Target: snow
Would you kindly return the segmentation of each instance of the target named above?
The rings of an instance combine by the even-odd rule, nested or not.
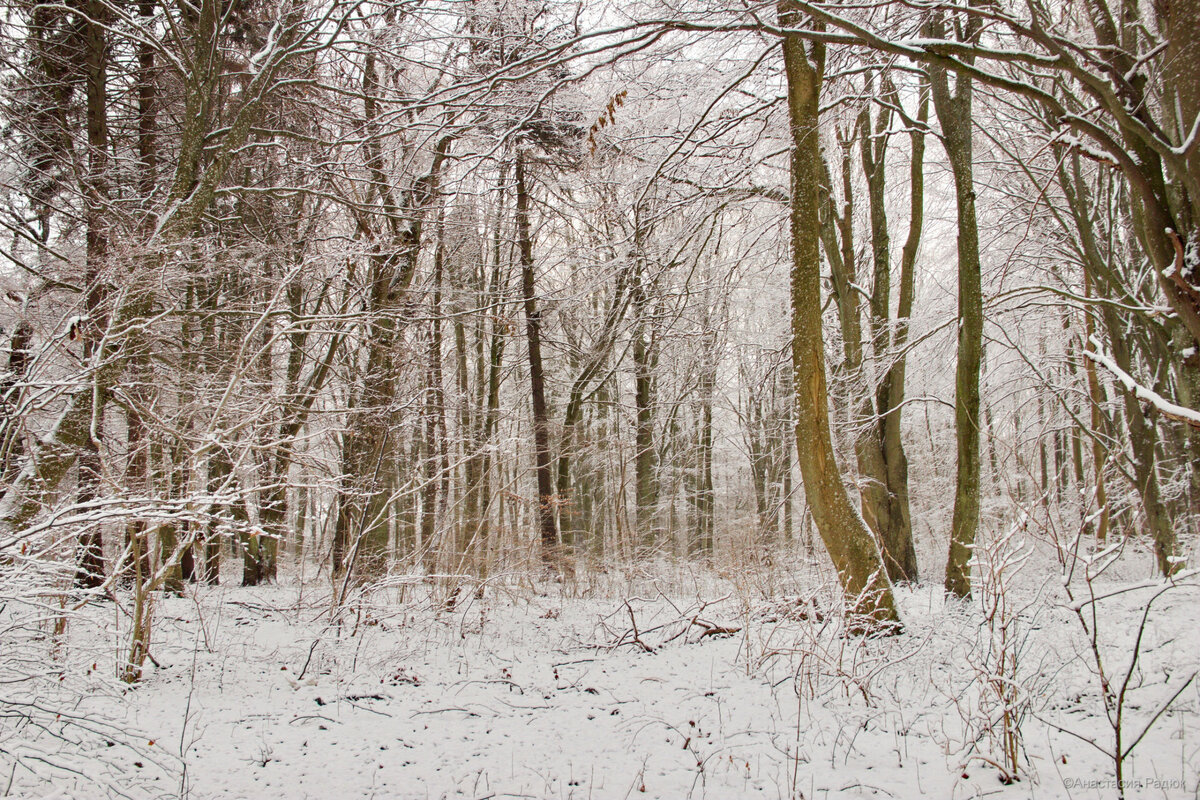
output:
[[[1104,746],[1111,740],[1085,638],[1052,569],[1011,587],[1020,666],[1011,681],[1028,701],[1021,781],[1004,786],[987,726],[990,636],[979,606],[945,601],[939,587],[900,588],[905,634],[878,640],[844,636],[827,587],[800,595],[767,597],[744,581],[702,576],[692,586],[678,580],[612,581],[600,588],[504,581],[450,611],[432,602],[423,582],[401,581],[347,608],[340,627],[329,623],[328,590],[290,578],[272,587],[189,587],[186,597],[161,597],[155,608],[154,660],[142,683],[129,687],[111,677],[129,622],[111,603],[93,603],[71,618],[59,646],[46,630],[57,604],[6,606],[5,623],[37,607],[42,624],[2,627],[6,660],[0,691],[0,785],[23,797],[352,798],[538,798],[1111,797],[1112,762],[1080,736]],[[1200,636],[1194,623],[1195,587],[1169,588],[1149,617],[1127,715],[1127,743],[1200,665]],[[1164,713],[1128,760],[1127,779],[1154,797],[1193,797],[1200,772],[1197,712],[1200,693],[1193,682]],[[1150,554],[1127,552],[1099,588],[1102,648],[1119,678],[1146,599],[1164,586],[1148,576]],[[44,729],[16,723],[11,711],[36,701]],[[84,723],[63,724],[63,710]],[[34,676],[9,682],[21,668]],[[1045,551],[1029,563],[1050,563]]]
[[[1089,338],[1090,349],[1084,348],[1084,355],[1104,367],[1131,392],[1139,399],[1150,403],[1159,411],[1169,417],[1186,423],[1195,427],[1200,427],[1200,412],[1171,402],[1154,391],[1138,383],[1118,366],[1115,361],[1103,354],[1099,341],[1094,336]]]
[[[283,21],[277,20],[271,28],[268,34],[266,42],[262,48],[248,59],[248,71],[252,74],[258,73],[261,69],[263,64],[273,53],[277,47]]]
[[[1194,279],[1197,267],[1200,266],[1200,242],[1193,236],[1187,240],[1183,260],[1182,277],[1190,281]]]

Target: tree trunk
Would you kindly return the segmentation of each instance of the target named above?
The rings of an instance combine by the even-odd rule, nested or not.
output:
[[[654,431],[654,406],[653,347],[645,319],[645,299],[639,276],[634,301],[638,323],[633,333],[632,352],[634,373],[635,429],[635,522],[639,557],[644,558],[653,555],[657,543],[657,510],[658,504],[657,455]]]
[[[861,616],[855,628],[896,627],[900,622],[881,556],[866,525],[850,501],[835,460],[830,427],[820,303],[819,186],[821,176],[818,122],[819,95],[823,78],[825,54],[823,45],[814,41],[809,52],[800,33],[783,34],[784,63],[788,86],[788,107],[794,148],[791,161],[792,313],[792,350],[796,397],[796,432],[800,467],[805,491],[816,525],[836,568],[851,614]],[[800,15],[784,0],[780,7],[780,24],[786,28],[801,27]]]
[[[20,422],[21,400],[24,394],[22,385],[25,380],[31,354],[33,327],[23,318],[17,324],[11,335],[7,368],[0,380],[0,456],[0,499],[6,496],[19,470],[25,451],[23,434]]]
[[[395,198],[390,177],[385,174],[375,93],[378,82],[373,51],[364,58],[363,86],[365,127],[369,135],[363,147],[374,193],[384,211],[383,231],[363,230],[374,242],[366,310],[371,314],[365,336],[367,359],[362,388],[349,412],[342,456],[343,486],[339,492],[332,557],[335,579],[344,585],[353,571],[358,582],[367,582],[384,576],[391,553],[389,518],[398,475],[392,468],[398,444],[393,406],[397,389],[395,349],[401,335],[400,310],[414,278],[421,246],[423,215],[438,197],[441,168],[454,137],[443,137],[434,145],[429,173],[414,180],[400,201]]]
[[[183,542],[180,541],[180,524],[173,521],[162,521],[157,528],[159,562],[160,568],[163,572],[163,589],[178,596],[182,596],[184,579],[181,561],[183,553],[191,551],[190,537],[185,533]],[[164,446],[162,440],[151,441],[151,480],[158,488],[159,493],[176,501],[182,501],[188,488],[184,467],[176,453]]]
[[[697,398],[693,405],[694,449],[691,486],[692,498],[692,531],[689,539],[691,553],[710,557],[713,553],[713,537],[715,504],[712,465],[713,437],[713,415],[712,410],[716,381],[716,333],[709,324],[703,338],[701,363],[697,389]]]
[[[863,164],[867,172],[876,278],[871,301],[873,332],[878,354],[881,344],[886,344],[891,361],[881,380],[876,397],[880,446],[884,466],[888,525],[879,531],[881,549],[892,581],[917,582],[919,574],[912,529],[909,496],[907,456],[903,447],[901,421],[904,398],[907,336],[913,301],[915,277],[915,262],[923,227],[924,173],[924,125],[928,119],[928,90],[923,84],[919,92],[917,122],[911,129],[910,194],[910,217],[908,233],[901,254],[898,307],[894,326],[886,325],[890,312],[888,232],[885,205],[885,140],[876,140],[874,156]],[[890,86],[884,91],[894,103],[899,104],[899,94]],[[864,140],[864,153],[870,149]]]
[[[87,173],[84,189],[86,208],[86,247],[85,304],[87,318],[81,326],[85,365],[97,371],[104,354],[100,345],[105,325],[105,299],[103,271],[109,250],[109,232],[107,228],[108,196],[107,40],[106,27],[108,8],[102,0],[88,0],[85,28],[85,78],[87,130]],[[95,375],[93,379],[96,385],[92,424],[83,442],[78,461],[78,497],[82,504],[96,499],[101,473],[97,436],[107,394]],[[104,582],[105,560],[102,533],[99,525],[88,525],[79,536],[75,585],[86,588],[97,588]]]
[[[428,453],[426,464],[422,532],[424,546],[440,550],[442,567],[446,571],[457,571],[454,555],[456,544],[449,535],[440,543],[435,542],[439,516],[444,520],[450,494],[443,364],[443,338],[441,321],[442,287],[444,268],[444,211],[439,202],[434,249],[429,334],[426,375],[426,434]]]
[[[1092,434],[1092,466],[1095,485],[1095,501],[1099,516],[1094,530],[1097,542],[1104,543],[1107,539],[1110,518],[1105,477],[1105,469],[1108,459],[1108,452],[1105,440],[1110,434],[1107,418],[1103,409],[1105,402],[1104,392],[1099,380],[1095,363],[1090,359],[1084,357],[1083,362],[1087,380]],[[1095,325],[1090,309],[1084,309],[1085,336],[1090,340],[1095,334]],[[1085,297],[1092,297],[1092,282],[1086,268],[1084,274]]]
[[[538,494],[537,513],[542,559],[547,568],[559,569],[563,567],[558,539],[550,441],[549,420],[541,346],[541,314],[537,305],[532,238],[524,153],[518,148],[515,171],[516,207],[516,227],[522,279],[522,297],[526,322],[527,351],[529,363],[537,490]]]
[[[979,241],[973,178],[973,155],[972,80],[960,74],[956,76],[954,90],[950,89],[947,70],[933,65],[930,69],[932,97],[943,135],[943,142],[954,176],[958,231],[958,349],[956,373],[955,414],[957,449],[955,500],[945,581],[946,591],[963,598],[971,596],[970,561],[980,522],[980,378],[982,355],[983,313]],[[979,32],[979,16],[968,16],[966,39],[972,40]],[[940,15],[933,21],[934,35],[940,38],[944,31],[944,21]]]

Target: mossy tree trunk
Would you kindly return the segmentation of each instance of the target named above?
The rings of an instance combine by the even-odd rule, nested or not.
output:
[[[821,163],[818,123],[819,98],[824,75],[825,49],[821,42],[806,43],[801,33],[784,31],[783,38],[784,63],[788,87],[788,105],[793,147],[791,163],[792,313],[792,349],[796,397],[796,432],[800,469],[814,522],[835,565],[851,614],[857,616],[861,627],[895,626],[900,622],[891,588],[878,550],[866,525],[851,502],[834,457],[829,416],[820,295],[820,197]],[[786,29],[798,29],[804,21],[793,5],[785,0],[779,6],[780,25]]]

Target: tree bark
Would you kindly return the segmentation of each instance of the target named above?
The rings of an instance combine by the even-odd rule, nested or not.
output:
[[[105,326],[105,278],[103,273],[109,250],[107,173],[108,165],[107,69],[108,65],[106,24],[109,16],[104,0],[88,0],[85,28],[85,73],[87,148],[87,174],[84,187],[86,224],[85,321],[81,326],[84,362],[95,374],[104,355],[100,344]],[[83,439],[78,461],[78,497],[81,504],[96,500],[101,473],[98,437],[102,423],[106,389],[95,375],[93,379],[94,402],[87,436]],[[79,536],[75,582],[78,587],[95,588],[104,582],[105,560],[102,533],[98,525],[88,525]]]
[[[928,118],[928,93],[923,85],[919,94],[917,120],[911,131],[910,194],[910,218],[908,234],[902,250],[898,307],[894,327],[890,318],[890,241],[885,205],[886,149],[890,115],[880,111],[873,142],[868,140],[869,124],[860,130],[863,165],[868,181],[874,275],[871,303],[872,336],[876,354],[890,360],[877,389],[875,401],[877,420],[871,432],[876,436],[884,473],[883,478],[885,521],[878,529],[881,549],[892,582],[915,582],[920,578],[913,537],[909,500],[908,463],[902,440],[901,412],[905,391],[905,358],[903,350],[907,343],[907,328],[912,309],[915,261],[923,225],[923,187],[924,125]],[[887,79],[882,93],[891,102],[899,106],[899,94]]]
[[[559,548],[550,442],[549,415],[546,397],[544,369],[541,348],[541,313],[537,304],[534,259],[524,153],[518,148],[515,165],[516,217],[517,238],[522,280],[522,297],[526,322],[526,334],[529,366],[535,458],[535,468],[538,498],[537,514],[542,560],[548,568],[561,569],[563,565]]]
[[[806,495],[818,530],[833,561],[847,601],[848,610],[857,617],[856,628],[897,627],[900,620],[880,554],[867,527],[849,499],[833,453],[825,372],[820,295],[820,216],[818,187],[821,177],[818,120],[819,96],[823,79],[825,55],[822,43],[814,42],[808,50],[800,33],[783,33],[783,45],[793,150],[791,162],[792,312],[792,350],[796,397],[796,433],[800,467]],[[787,0],[780,3],[780,24],[786,28],[800,27],[801,17]]]
[[[635,524],[638,541],[638,554],[641,559],[652,555],[657,544],[658,468],[654,424],[654,347],[646,319],[647,300],[643,283],[645,276],[639,268],[635,281],[633,302],[637,323],[633,332],[632,353],[634,377],[635,427],[634,435],[635,451],[634,462]]]
[[[954,90],[950,89],[948,72],[940,66],[931,66],[929,73],[934,107],[943,133],[943,141],[954,178],[958,229],[958,349],[956,373],[955,412],[957,451],[955,500],[945,581],[946,591],[963,599],[971,595],[970,562],[980,523],[980,378],[982,355],[983,311],[978,229],[973,178],[973,155],[972,80],[961,73],[956,76]],[[966,37],[969,41],[977,35],[980,25],[978,16],[968,15]],[[934,36],[942,37],[945,24],[939,11],[932,24]]]

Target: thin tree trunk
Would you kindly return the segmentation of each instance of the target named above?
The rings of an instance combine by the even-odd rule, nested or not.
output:
[[[1124,415],[1131,442],[1135,489],[1141,499],[1149,531],[1154,542],[1158,566],[1163,575],[1171,575],[1181,567],[1176,559],[1178,544],[1173,526],[1161,498],[1157,474],[1157,433],[1154,423],[1146,418],[1136,397],[1121,385],[1117,389],[1123,401]],[[1074,220],[1088,280],[1085,289],[1108,287],[1108,295],[1115,296],[1091,222],[1090,202],[1080,172],[1078,156],[1073,155],[1071,175],[1061,166],[1058,175]],[[1114,362],[1128,374],[1132,374],[1132,354],[1126,325],[1110,303],[1100,306],[1101,317],[1107,332]],[[1093,396],[1093,416],[1100,405]],[[1103,484],[1101,471],[1098,487]],[[1094,388],[1101,390],[1097,379]],[[1098,452],[1095,457],[1103,463]]]
[[[127,464],[123,488],[137,498],[149,498],[151,485],[149,479],[150,443],[146,428],[136,407],[141,400],[142,388],[147,378],[145,364],[140,363],[142,359],[135,356],[137,363],[132,370],[134,385],[131,391],[132,401],[126,414],[127,428]],[[123,582],[140,579],[151,574],[150,555],[146,521],[138,515],[127,520],[125,534],[125,546],[129,553],[128,559],[116,566]],[[142,337],[133,336],[135,342]]]
[[[160,570],[164,571],[163,590],[179,596],[183,595],[184,579],[181,562],[183,552],[191,550],[190,536],[186,533],[187,527],[183,528],[185,541],[180,542],[180,526],[171,520],[159,523],[157,531]],[[179,458],[159,441],[151,441],[152,480],[161,487],[159,492],[177,501],[183,500],[187,487],[187,477],[184,466]]]
[[[970,561],[980,522],[980,378],[982,355],[983,311],[978,228],[973,177],[973,153],[972,80],[959,73],[951,92],[947,70],[931,65],[930,74],[933,103],[943,134],[943,141],[954,178],[958,229],[958,349],[956,373],[955,414],[957,449],[955,500],[945,582],[946,591],[959,597],[970,597]],[[970,42],[977,35],[981,24],[979,15],[969,14],[964,37]],[[934,36],[941,37],[946,26],[940,11],[932,24]]]
[[[715,334],[710,325],[703,338],[701,365],[694,410],[694,452],[692,469],[693,515],[693,529],[689,538],[693,554],[711,556],[713,552],[713,537],[715,502],[712,466],[713,434],[713,417],[712,408],[715,389]]]
[[[1095,529],[1095,535],[1098,542],[1103,543],[1107,540],[1110,520],[1105,473],[1108,457],[1108,451],[1105,441],[1111,435],[1103,408],[1105,403],[1104,392],[1099,380],[1095,363],[1091,359],[1083,358],[1083,365],[1087,378],[1092,436],[1092,466],[1095,489],[1095,501],[1099,514]],[[1090,341],[1095,334],[1095,325],[1090,308],[1084,308],[1084,334]],[[1092,297],[1092,283],[1089,273],[1084,269],[1084,288],[1086,297]]]
[[[426,376],[426,433],[428,452],[426,466],[422,534],[426,547],[434,547],[442,552],[442,563],[447,571],[454,568],[453,552],[456,548],[452,537],[447,536],[438,549],[435,544],[438,517],[447,508],[450,487],[449,480],[443,364],[443,338],[441,321],[442,287],[444,268],[444,230],[443,211],[440,201],[435,235],[429,335]]]
[[[634,487],[635,493],[635,522],[639,556],[643,558],[652,555],[657,543],[657,508],[658,504],[657,457],[654,432],[654,406],[653,347],[645,319],[646,299],[641,283],[645,276],[638,274],[636,281],[634,304],[638,322],[633,333],[632,352],[634,371],[635,431]]]
[[[505,338],[500,308],[496,308],[487,329],[481,321],[474,336],[474,413],[463,412],[462,422],[470,432],[465,468],[464,519],[461,548],[465,558],[469,547],[479,578],[486,577],[488,548],[491,531],[492,480],[491,443],[499,420],[500,384]],[[481,306],[488,308],[497,307],[505,296],[502,237],[506,165],[502,163],[497,184],[497,201],[493,218],[490,260],[490,278],[488,274],[488,257],[483,259],[477,279],[477,290]],[[463,364],[459,369],[465,369],[466,347],[464,331],[461,345]],[[463,374],[459,379],[465,393],[470,383]],[[469,406],[465,396],[464,405]]]
[[[1086,481],[1083,454],[1082,435],[1078,426],[1071,424],[1066,433],[1073,476],[1080,495],[1085,491]],[[1079,377],[1079,366],[1075,350],[1076,340],[1070,329],[1070,311],[1064,306],[1063,313],[1063,331],[1067,338],[1066,353],[1066,362],[1072,384],[1078,385]],[[1080,509],[1081,517],[1084,521],[1085,531],[1091,533],[1091,524],[1087,519],[1087,508],[1081,504]]]
[[[102,273],[109,251],[107,172],[108,168],[107,23],[108,9],[103,0],[88,0],[85,28],[85,80],[87,131],[87,175],[84,188],[86,207],[86,242],[85,307],[88,319],[82,324],[84,363],[98,371],[103,354],[99,344],[105,325],[105,302]],[[102,419],[106,392],[97,375],[93,379],[95,387],[92,425],[83,441],[78,461],[78,497],[82,504],[96,499],[101,473],[97,436]],[[79,536],[75,585],[87,588],[99,587],[104,581],[105,561],[102,533],[99,525],[88,525]]]
[[[486,407],[482,433],[479,438],[479,446],[484,449],[479,468],[480,483],[479,500],[479,527],[475,535],[480,561],[480,576],[485,577],[488,563],[487,553],[491,543],[491,519],[493,468],[491,445],[498,427],[500,415],[500,392],[504,349],[506,341],[502,324],[493,320],[488,353]],[[492,287],[492,297],[499,298],[506,294],[500,260],[499,233],[497,230]]]
[[[515,170],[516,210],[516,227],[522,279],[522,297],[526,321],[527,350],[529,363],[538,505],[537,512],[542,560],[548,568],[562,569],[563,565],[559,548],[550,444],[549,415],[545,391],[545,379],[541,348],[541,314],[538,308],[535,281],[535,271],[524,153],[518,149]]]

